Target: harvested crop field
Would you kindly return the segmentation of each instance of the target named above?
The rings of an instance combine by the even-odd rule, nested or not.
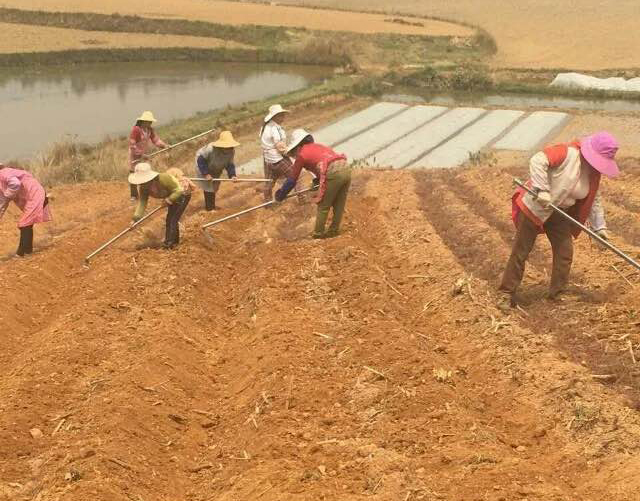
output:
[[[640,45],[640,32],[637,28],[637,2],[633,0],[612,1],[586,0],[580,2],[549,0],[540,0],[525,2],[506,2],[499,0],[460,0],[453,2],[449,0],[401,0],[390,5],[386,0],[314,0],[313,5],[330,8],[336,7],[370,11],[387,11],[425,16],[436,16],[478,25],[488,31],[497,41],[498,52],[493,61],[494,65],[500,67],[531,68],[566,68],[588,70],[616,68],[634,68],[638,67],[637,56]],[[308,1],[288,0],[283,3],[308,5]]]
[[[455,23],[427,20],[420,20],[421,26],[414,26],[416,19],[406,19],[407,23],[389,22],[385,20],[390,17],[385,15],[342,12],[327,10],[303,9],[285,6],[232,2],[201,0],[140,0],[134,3],[124,0],[111,0],[89,3],[83,0],[66,0],[53,5],[48,0],[6,0],[2,6],[33,10],[76,12],[114,13],[150,17],[196,20],[238,25],[249,24],[276,26],[304,27],[308,29],[338,31],[348,31],[360,33],[392,33],[437,36],[455,36],[464,37],[473,35],[473,30]]]
[[[143,47],[148,48],[185,47],[203,48],[226,47],[245,47],[241,44],[212,38],[170,35],[134,34],[76,30],[16,24],[0,23],[0,53],[37,52],[97,48],[132,48]]]
[[[314,205],[295,201],[219,225],[203,234],[201,223],[262,202],[254,187],[228,184],[221,188],[219,213],[203,214],[201,193],[195,194],[185,217],[182,245],[172,253],[158,249],[164,224],[160,216],[83,267],[83,257],[128,223],[131,211],[125,183],[98,183],[55,189],[56,230],[33,257],[0,262],[0,370],[5,376],[0,379],[0,500],[221,500],[314,501],[318,500],[629,501],[637,497],[640,439],[640,367],[633,361],[640,353],[640,276],[582,236],[578,241],[571,287],[559,302],[544,300],[550,262],[549,246],[540,238],[522,288],[522,309],[506,314],[496,309],[495,285],[509,253],[513,230],[508,216],[512,176],[524,174],[524,165],[502,161],[499,166],[425,171],[356,171],[342,235],[330,240],[310,240]],[[602,188],[614,242],[635,257],[640,255],[640,172],[633,157],[622,161],[625,175]],[[365,106],[359,101],[341,100],[313,116],[298,108],[286,125],[294,128],[309,118],[312,130]],[[240,163],[256,155],[255,121],[238,132]],[[15,235],[13,210],[0,224],[1,251]],[[193,151],[182,151],[174,163],[190,169]]]

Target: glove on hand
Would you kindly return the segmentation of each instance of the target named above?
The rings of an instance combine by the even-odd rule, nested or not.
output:
[[[610,238],[609,232],[605,229],[602,229],[595,232],[595,233],[603,239],[608,241]]]
[[[537,195],[536,200],[545,208],[549,208],[549,207],[551,203],[551,196],[549,192],[547,191],[539,191]]]
[[[287,179],[280,188],[280,189],[276,191],[275,197],[276,201],[280,202],[284,200],[292,189],[295,187],[296,183],[293,179]]]

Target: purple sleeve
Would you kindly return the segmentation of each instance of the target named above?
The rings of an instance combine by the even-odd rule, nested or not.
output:
[[[225,167],[226,173],[227,171],[228,178],[232,179],[232,178],[236,177],[236,167],[234,163],[232,162],[231,162]]]

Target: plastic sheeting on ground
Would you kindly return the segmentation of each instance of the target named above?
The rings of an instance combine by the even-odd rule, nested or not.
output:
[[[579,89],[589,89],[611,91],[634,92],[640,92],[640,78],[635,78],[627,80],[620,77],[600,78],[578,73],[559,73],[550,85],[556,87]]]

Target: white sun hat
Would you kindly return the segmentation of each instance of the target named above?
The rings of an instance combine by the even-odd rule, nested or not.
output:
[[[157,172],[152,170],[151,165],[148,163],[141,162],[143,163],[138,163],[135,167],[135,171],[128,176],[128,180],[130,184],[136,185],[140,185],[149,182],[155,178],[160,174]]]
[[[268,123],[272,118],[279,114],[284,113],[289,113],[289,110],[283,109],[281,105],[280,104],[276,104],[269,107],[269,111],[267,115],[266,115],[264,119],[264,123]]]
[[[292,132],[291,139],[287,147],[287,154],[297,146],[298,146],[300,142],[311,134],[304,129],[300,128],[301,129],[296,129]]]

